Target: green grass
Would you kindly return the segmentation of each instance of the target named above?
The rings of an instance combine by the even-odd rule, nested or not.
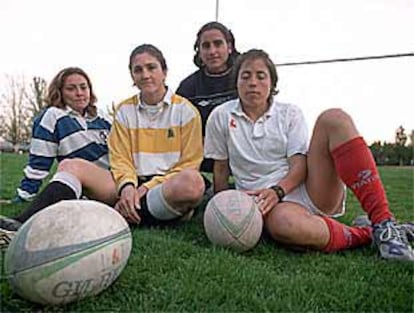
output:
[[[2,312],[30,312],[34,311],[51,312],[89,312],[93,311],[120,312],[277,312],[413,312],[414,302],[414,289],[413,280],[414,268],[412,264],[379,260],[376,250],[371,247],[331,254],[315,252],[300,253],[287,250],[274,243],[263,239],[256,248],[249,252],[241,254],[213,247],[203,233],[201,211],[190,223],[173,228],[155,229],[133,228],[133,250],[126,267],[117,281],[98,296],[61,307],[42,307],[19,298],[12,291],[4,276],[0,283]],[[381,168],[380,172],[389,195],[389,201],[397,218],[403,220],[413,219],[413,187],[414,168]],[[1,174],[0,198],[4,199],[11,198],[20,179],[26,156],[0,154]],[[347,213],[341,220],[347,223],[362,212],[353,196],[349,194]],[[18,212],[23,206],[2,205],[0,214],[10,215]]]

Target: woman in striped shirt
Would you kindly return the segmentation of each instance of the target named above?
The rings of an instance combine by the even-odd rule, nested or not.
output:
[[[60,71],[53,79],[49,86],[46,100],[48,105],[35,120],[33,124],[32,136],[29,159],[24,171],[24,176],[17,190],[17,195],[13,202],[30,201],[35,197],[43,181],[48,175],[54,161],[60,162],[67,158],[81,158],[93,162],[103,168],[109,169],[107,139],[111,125],[109,119],[98,113],[95,103],[97,99],[93,91],[92,85],[88,76],[82,69],[75,67],[69,67]]]

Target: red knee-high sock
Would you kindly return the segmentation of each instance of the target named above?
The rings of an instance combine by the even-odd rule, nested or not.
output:
[[[370,244],[372,241],[372,228],[368,226],[364,227],[350,227],[343,224],[329,217],[322,216],[328,227],[330,235],[330,239],[326,247],[321,250],[327,252],[333,252],[362,246]]]
[[[362,137],[357,137],[343,144],[336,148],[331,152],[335,165],[336,170],[339,176],[343,181],[353,192],[359,201],[362,207],[369,217],[373,224],[381,222],[386,219],[389,219],[393,217],[389,209],[387,198],[377,169],[376,164],[371,152]]]

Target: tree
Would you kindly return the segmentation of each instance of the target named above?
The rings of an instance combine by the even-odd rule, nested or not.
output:
[[[43,78],[39,77],[33,77],[32,82],[28,85],[24,76],[6,76],[5,90],[0,99],[0,136],[14,145],[16,152],[18,148],[18,144],[26,144],[30,141],[33,118],[42,110],[45,105],[45,101],[47,84]]]
[[[370,147],[372,153],[376,162],[376,164],[380,165],[384,165],[386,163],[383,146],[382,147],[381,141],[375,141]]]
[[[396,144],[401,146],[405,146],[405,145],[407,141],[407,135],[405,133],[405,129],[401,124],[396,130],[395,138],[395,142]]]
[[[404,159],[406,156],[405,149],[405,145],[407,141],[407,135],[405,134],[405,130],[403,126],[401,124],[396,130],[395,139],[396,149],[396,153],[398,158],[398,162],[399,166],[404,165]]]
[[[113,100],[111,106],[107,105],[106,108],[106,113],[113,119],[115,115],[116,107],[114,102]]]
[[[31,116],[32,118],[38,115],[43,108],[45,107],[46,103],[45,101],[47,89],[47,84],[46,80],[40,77],[36,76],[32,78],[32,82],[30,85],[30,89],[29,91],[25,93],[25,96],[30,105],[29,110],[31,112]]]
[[[375,160],[378,165],[414,165],[414,130],[411,130],[411,132],[408,136],[405,134],[405,130],[403,126],[399,126],[396,130],[395,135],[395,143],[390,143],[377,141],[370,145],[370,148]],[[408,142],[408,138],[410,139]]]
[[[25,77],[21,76],[16,77],[6,76],[5,91],[1,96],[0,101],[0,136],[12,143],[15,147],[20,143],[26,143],[29,141],[31,133],[30,120],[30,113],[27,108],[27,103],[25,98],[26,90]]]

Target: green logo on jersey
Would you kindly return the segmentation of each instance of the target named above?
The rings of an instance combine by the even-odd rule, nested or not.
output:
[[[167,138],[173,138],[175,136],[174,133],[173,129],[171,128],[170,127],[167,131]]]

